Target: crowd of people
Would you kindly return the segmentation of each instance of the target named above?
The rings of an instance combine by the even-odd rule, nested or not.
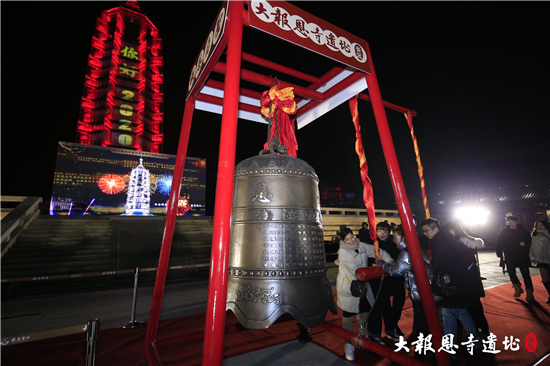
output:
[[[357,321],[361,335],[383,345],[381,330],[384,323],[386,336],[394,341],[418,339],[421,335],[428,335],[429,331],[406,239],[402,227],[379,222],[376,227],[378,256],[366,222],[356,237],[351,229],[347,228],[340,232],[341,242],[336,263],[339,267],[337,282],[337,304],[343,311],[342,327],[352,332],[354,316],[358,316]],[[458,325],[459,320],[477,349],[481,349],[482,340],[489,336],[489,325],[484,313],[481,297],[485,296],[476,251],[484,247],[484,240],[466,232],[459,222],[451,221],[442,226],[437,219],[430,218],[420,223],[418,237],[424,262],[433,293],[444,335],[452,346],[461,342]],[[532,266],[539,269],[542,282],[549,296],[546,302],[550,305],[550,224],[545,220],[537,220],[531,233],[524,229],[516,216],[506,216],[507,226],[499,233],[496,245],[496,255],[502,258],[514,289],[513,297],[520,297],[524,292],[516,272],[518,267],[525,283],[526,301],[535,302],[533,284],[529,271]],[[390,277],[383,279],[370,279],[366,285],[366,295],[355,298],[350,289],[356,269],[377,265]],[[399,323],[407,293],[413,304],[413,321],[412,332],[407,338],[400,328]],[[434,280],[442,276],[448,280],[452,293],[440,294]],[[347,360],[354,360],[354,346],[346,342],[345,353]],[[415,353],[418,358],[426,357]]]

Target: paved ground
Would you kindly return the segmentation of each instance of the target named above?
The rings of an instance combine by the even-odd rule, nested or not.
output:
[[[21,336],[34,340],[60,335],[80,332],[89,319],[100,318],[101,329],[117,327],[129,322],[131,315],[131,308],[133,293],[133,289],[117,289],[113,290],[77,293],[36,298],[22,297],[2,302],[1,339]],[[206,305],[208,281],[204,279],[196,279],[166,286],[162,307],[161,319],[170,318],[204,312],[206,311]],[[485,289],[510,282],[508,275],[503,275],[498,260],[493,251],[486,251],[479,254],[479,259],[482,276],[488,277],[483,282]],[[136,311],[136,320],[147,321],[152,297],[153,285],[139,287]],[[334,289],[338,268],[332,263],[329,263],[329,277]],[[538,270],[531,268],[531,275],[539,275]]]

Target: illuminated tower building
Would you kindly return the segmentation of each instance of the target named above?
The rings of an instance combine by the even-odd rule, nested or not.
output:
[[[150,171],[143,166],[143,158],[140,158],[140,163],[137,167],[132,169],[130,176],[130,180],[128,184],[127,200],[126,205],[126,215],[129,216],[136,215],[145,216],[149,215],[150,203]]]
[[[85,78],[80,117],[78,122],[76,143],[109,147],[119,147],[141,151],[162,152],[163,144],[163,58],[161,54],[161,40],[158,36],[158,30],[142,11],[136,1],[128,1],[123,5],[103,12],[96,22],[96,34],[92,38],[91,52],[88,59],[88,72]]]

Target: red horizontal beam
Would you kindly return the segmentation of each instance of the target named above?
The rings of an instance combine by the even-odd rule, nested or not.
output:
[[[315,90],[323,86],[324,85],[337,75],[342,72],[345,68],[341,66],[338,66],[333,68],[328,72],[320,78],[318,83],[315,83],[309,86],[308,89]],[[395,104],[389,102],[383,101],[383,105],[388,108],[404,113],[408,113],[410,111],[413,116],[417,116],[417,112]],[[361,99],[371,102],[370,95],[363,93],[361,93],[357,96]]]
[[[320,83],[320,79],[316,77],[310,75],[290,68],[276,63],[253,55],[243,52],[242,55],[242,59],[249,62],[268,68],[275,71],[278,71],[287,75],[291,76],[316,84]]]
[[[262,93],[241,87],[239,91],[240,95],[252,98],[257,100],[260,101],[261,95]],[[223,91],[224,91],[224,83],[219,81],[211,79],[207,81],[205,85],[209,87]]]
[[[341,66],[337,66],[335,67],[334,67],[320,78],[318,83],[313,84],[308,87],[308,89],[312,90],[316,90],[321,87],[323,86],[337,75],[341,73],[341,72],[345,70],[345,68]]]
[[[295,94],[303,96],[310,99],[322,101],[325,100],[323,93],[316,92],[303,87],[274,78],[262,75],[263,74],[256,73],[249,70],[241,69],[241,78],[244,80],[268,87],[270,87],[276,84],[283,88],[288,87],[293,87]],[[226,64],[219,62],[211,70],[225,75],[226,69]]]
[[[223,105],[223,98],[221,98],[201,93],[196,96],[196,100],[221,106]],[[260,114],[260,107],[247,104],[243,103],[239,103],[238,106],[239,111],[243,111]]]
[[[323,93],[325,100],[330,98],[342,91],[365,76],[362,72],[357,72],[350,75],[339,83],[337,84],[327,91]],[[297,114],[298,119],[300,115],[304,115],[307,112],[313,109],[324,101],[311,101],[311,102],[298,109]]]
[[[241,87],[239,91],[240,95],[255,99],[259,100],[260,101],[262,93],[245,88]],[[205,85],[212,88],[221,90],[222,92],[224,89],[224,83],[219,81],[211,79],[207,81]],[[295,97],[295,99],[294,99],[297,103],[303,99],[304,98],[299,98]]]
[[[383,101],[382,104],[387,108],[392,109],[399,112],[406,113],[411,112],[412,115],[415,116],[417,115],[417,112],[397,105],[389,102]],[[361,99],[371,102],[371,99],[369,95],[362,93],[361,93],[357,96]]]

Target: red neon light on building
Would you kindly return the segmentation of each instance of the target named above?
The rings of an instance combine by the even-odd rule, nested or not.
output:
[[[88,72],[85,78],[80,118],[77,124],[77,132],[76,143],[112,147],[119,147],[141,151],[163,152],[163,70],[162,41],[155,26],[144,14],[136,1],[128,1],[123,5],[103,12],[96,22],[96,33],[92,38],[92,46],[88,61]]]

